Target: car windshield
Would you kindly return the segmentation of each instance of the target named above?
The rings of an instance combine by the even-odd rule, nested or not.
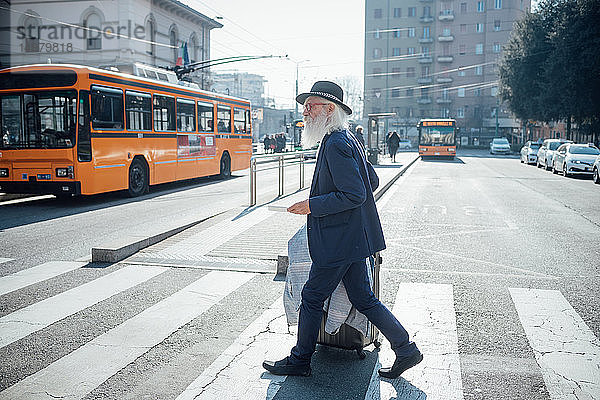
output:
[[[496,144],[508,145],[509,144],[508,140],[504,138],[499,138],[501,139],[493,139],[493,143]]]
[[[569,149],[569,153],[574,154],[595,155],[596,155],[600,154],[600,152],[597,148],[588,146],[571,146]]]
[[[534,149],[538,149],[540,148],[540,144],[538,143],[531,143],[530,146],[530,148]]]
[[[555,150],[563,144],[562,142],[550,142],[548,147],[550,151],[551,150]]]
[[[76,116],[77,95],[75,91],[39,91],[20,94],[10,94],[0,96],[0,116],[2,131],[2,139],[0,143],[0,148],[7,149],[42,148],[46,149],[55,148],[69,148],[75,144]]]

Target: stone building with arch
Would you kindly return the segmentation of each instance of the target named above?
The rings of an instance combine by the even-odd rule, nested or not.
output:
[[[4,18],[0,20],[3,44],[0,48],[0,67],[40,63],[67,63],[93,66],[134,63],[139,62],[155,66],[174,66],[182,43],[187,42],[190,61],[210,60],[210,34],[212,29],[221,28],[222,24],[177,0],[75,0],[51,1],[12,0]],[[208,72],[200,70],[190,77],[203,88],[209,88]]]

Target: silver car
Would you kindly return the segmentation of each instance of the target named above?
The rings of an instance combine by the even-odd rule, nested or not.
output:
[[[543,141],[543,142],[538,152],[537,157],[537,168],[543,167],[547,170],[551,169],[553,165],[553,157],[556,150],[563,144],[564,144],[573,142],[569,140],[559,139],[547,139]]]
[[[537,164],[537,154],[541,146],[541,143],[528,141],[521,149],[520,154],[520,162],[528,164]]]
[[[490,143],[490,154],[510,154],[510,145],[507,139],[505,138],[493,138],[491,142]]]
[[[592,175],[593,173],[592,167],[596,159],[600,154],[600,150],[591,144],[572,144],[564,144],[559,147],[554,155],[553,164],[553,173],[561,172],[566,177],[572,175]]]
[[[596,184],[600,184],[600,154],[596,159],[592,167],[593,171],[593,180]]]

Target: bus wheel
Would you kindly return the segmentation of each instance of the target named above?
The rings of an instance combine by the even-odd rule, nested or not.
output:
[[[134,197],[139,196],[147,192],[149,188],[148,181],[147,170],[143,162],[138,159],[134,159],[130,167],[129,172],[129,185],[128,192],[130,197]]]
[[[219,177],[222,179],[227,179],[231,177],[231,162],[230,157],[226,152],[222,157],[220,163],[220,173]]]

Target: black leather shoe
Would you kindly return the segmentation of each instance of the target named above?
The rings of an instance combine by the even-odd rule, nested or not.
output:
[[[264,361],[262,365],[266,370],[275,375],[290,375],[303,376],[307,377],[311,375],[311,370],[310,365],[304,365],[292,364],[289,359],[289,356],[283,359],[278,361]]]
[[[400,357],[396,356],[395,362],[393,364],[391,368],[380,368],[378,372],[380,376],[385,378],[394,379],[400,376],[402,373],[418,364],[423,360],[423,356],[421,352],[417,350],[416,352],[409,356],[405,357]]]

